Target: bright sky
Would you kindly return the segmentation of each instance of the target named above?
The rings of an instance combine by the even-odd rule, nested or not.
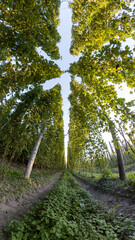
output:
[[[78,60],[79,57],[75,57],[71,55],[70,54],[69,52],[71,40],[71,33],[72,23],[71,19],[72,15],[72,11],[68,6],[68,2],[64,2],[61,4],[60,13],[60,24],[58,28],[59,33],[61,37],[61,42],[58,44],[59,48],[60,54],[62,57],[62,59],[55,62],[60,66],[61,70],[68,70],[69,66],[69,64],[73,62]],[[69,114],[69,110],[70,104],[68,100],[68,97],[70,93],[70,76],[67,72],[60,77],[61,78],[57,78],[47,81],[44,85],[44,89],[49,89],[53,87],[58,83],[61,84],[62,90],[63,103],[64,121],[64,132],[66,136],[65,137],[65,154],[67,157],[67,147],[68,137],[67,132],[68,134]]]
[[[61,37],[61,42],[58,44],[60,53],[62,57],[62,59],[57,61],[56,62],[62,70],[68,70],[69,66],[69,64],[79,59],[79,55],[78,57],[71,56],[69,51],[71,42],[71,33],[72,23],[71,19],[72,15],[72,11],[68,6],[68,2],[63,2],[61,3],[60,14],[60,25],[58,28],[59,33]],[[69,114],[69,110],[70,104],[68,100],[68,97],[70,93],[70,76],[67,72],[61,76],[61,78],[57,78],[47,81],[44,85],[44,89],[50,89],[56,85],[57,83],[61,84],[62,90],[63,103],[64,121],[64,132],[66,136],[65,137],[65,154],[67,158],[67,151],[68,137],[67,132],[68,134]],[[134,94],[130,96],[126,87],[126,84],[123,84],[124,91],[120,91],[117,86],[117,89],[119,93],[119,97],[125,97],[127,101],[129,101],[134,98],[135,98]],[[111,137],[109,133],[108,133],[104,135],[105,142],[106,141],[110,139],[111,141]],[[134,42],[130,40],[132,47],[134,44]],[[49,59],[44,53],[43,55],[48,59]]]

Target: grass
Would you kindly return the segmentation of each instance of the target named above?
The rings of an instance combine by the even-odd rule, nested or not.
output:
[[[66,171],[58,185],[55,188],[45,199],[46,200],[40,202],[22,221],[12,221],[8,227],[7,231],[9,235],[10,240],[32,240],[36,239],[45,240],[128,240],[135,239],[135,234],[133,237],[133,230],[135,230],[130,219],[126,218],[126,220],[122,215],[116,216],[115,215],[114,211],[109,211],[109,212],[91,198],[91,195],[81,188],[70,173]]]
[[[130,167],[135,166],[135,162],[129,164],[125,164],[125,168],[129,168]],[[118,167],[113,167],[115,168],[111,168],[111,172],[113,170],[118,170]]]
[[[92,173],[92,174],[89,172],[85,172],[85,171],[80,174],[84,175],[82,176],[93,177],[97,179],[101,179],[103,177],[102,174],[98,173]],[[135,171],[130,171],[132,172],[127,172],[126,175],[127,180],[135,181]],[[119,174],[117,173],[113,173],[111,171],[109,176],[108,174],[108,178],[115,179],[119,179]],[[77,174],[77,171],[74,172]]]
[[[31,173],[31,178],[28,180],[24,178],[24,168],[16,166],[12,166],[8,169],[7,170],[6,165],[5,165],[0,168],[0,179],[1,177],[0,186],[0,202],[8,202],[13,199],[16,200],[22,196],[24,194],[26,194],[31,190],[41,186],[54,177],[55,174],[60,171],[54,170],[43,170],[37,171],[39,170],[34,170],[32,174]]]
[[[122,197],[130,198],[135,201],[135,172],[130,172],[126,173],[126,181],[122,181],[119,179],[119,175],[116,173],[112,173],[104,178],[103,177],[101,174],[93,174],[93,176],[92,178],[90,173],[84,174],[78,174],[75,172],[74,174],[76,175],[88,184],[92,185],[92,186],[105,192],[109,192]]]

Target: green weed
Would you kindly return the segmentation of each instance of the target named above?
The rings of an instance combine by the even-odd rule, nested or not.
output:
[[[22,194],[26,193],[34,188],[42,185],[46,183],[45,182],[49,181],[49,179],[53,178],[57,171],[55,170],[47,171],[43,170],[37,171],[39,170],[34,170],[32,174],[31,173],[31,178],[28,180],[27,181],[24,177],[24,169],[11,166],[10,168],[6,168],[6,165],[4,165],[0,167],[0,174],[1,179],[0,188],[0,202],[4,202],[9,201],[13,199],[18,199]]]
[[[127,180],[125,181],[121,181],[116,173],[112,174],[106,178],[107,177],[103,178],[101,174],[96,174],[95,173],[94,178],[89,177],[89,175],[85,176],[80,175],[76,174],[74,174],[84,181],[89,184],[95,187],[96,188],[106,192],[109,192],[114,194],[117,195],[124,197],[133,198],[131,199],[135,200],[135,172],[130,172],[126,174],[127,178]]]
[[[36,239],[45,240],[119,240],[130,240],[135,238],[132,238],[132,232],[134,229],[131,222],[128,221],[128,225],[124,223],[124,217],[120,216],[115,217],[110,213],[106,211],[96,202],[93,201],[91,197],[86,191],[82,190],[80,186],[69,172],[65,172],[60,182],[57,186],[45,199],[45,200],[39,203],[27,217],[26,215],[22,221],[12,221],[9,226],[7,231],[8,231],[11,240],[32,240]]]

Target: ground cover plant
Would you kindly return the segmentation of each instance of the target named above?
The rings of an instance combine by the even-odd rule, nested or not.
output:
[[[9,235],[9,240],[28,240],[32,239],[49,240],[95,240],[116,240],[120,239],[126,240],[135,239],[135,236],[132,235],[134,229],[130,220],[125,218],[121,215],[117,216],[112,212],[107,212],[99,203],[95,202],[87,192],[81,188],[74,178],[70,173],[66,171],[58,185],[55,188],[45,199],[46,200],[40,202],[22,221],[13,220],[8,227],[7,231]]]
[[[131,163],[125,164],[125,168],[126,172],[128,172],[132,170],[133,169],[134,171],[135,167],[135,162]],[[118,166],[114,167],[111,167],[111,171],[114,172],[114,171],[118,172]],[[117,163],[117,162],[116,161],[116,163]]]
[[[98,173],[93,174],[93,177],[91,177],[91,174],[83,174],[75,172],[74,171],[75,176],[77,176],[82,180],[88,184],[93,186],[96,188],[101,190],[105,192],[109,192],[119,196],[126,197],[131,199],[135,201],[135,171],[126,173],[126,176],[127,180],[123,181],[120,180],[119,177],[118,173],[112,173],[109,175],[104,176],[101,174],[96,174]]]
[[[58,172],[59,175],[60,171],[59,170],[53,169],[50,170],[40,169],[40,172],[38,169],[34,169],[33,174],[32,172],[31,177],[28,181],[24,178],[24,174],[25,168],[21,166],[17,165],[12,165],[9,167],[6,166],[8,165],[2,165],[0,168],[0,202],[8,202],[13,199],[17,200],[19,198],[24,194],[26,194],[31,190],[32,190],[36,189],[40,187],[48,181],[52,179]]]

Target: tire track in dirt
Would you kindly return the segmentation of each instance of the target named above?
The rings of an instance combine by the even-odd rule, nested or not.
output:
[[[21,220],[25,214],[33,208],[39,201],[43,200],[48,193],[53,189],[60,178],[61,178],[62,174],[63,173],[58,173],[54,175],[53,179],[52,179],[45,183],[42,187],[37,189],[34,191],[29,192],[29,194],[25,195],[17,201],[14,200],[8,203],[9,204],[1,203],[0,204],[0,232],[3,232],[4,228],[8,225],[10,221],[14,219]],[[3,235],[3,237],[0,233],[0,240],[6,240],[8,239],[6,235]]]
[[[109,194],[111,193],[106,193],[100,190],[95,189],[92,185],[86,184],[83,180],[78,177],[75,176],[76,180],[81,184],[82,188],[89,192],[94,200],[98,201],[99,202],[105,206],[103,207],[109,210],[113,210],[115,214],[120,213],[121,213],[127,217],[127,218],[131,218],[133,221],[135,227],[135,202],[131,199],[126,198],[117,196],[115,195]]]

